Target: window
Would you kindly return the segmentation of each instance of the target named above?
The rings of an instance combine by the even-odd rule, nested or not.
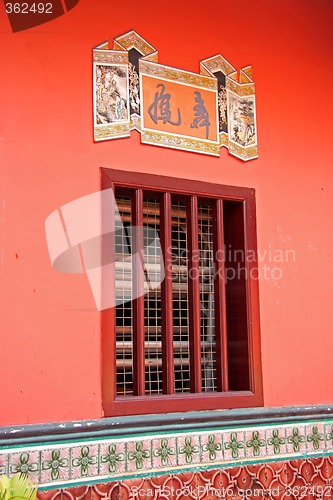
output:
[[[158,176],[102,169],[102,189],[113,188],[116,202],[112,216],[114,226],[113,251],[116,306],[102,312],[103,358],[103,396],[105,416],[256,406],[262,405],[262,389],[260,351],[258,290],[256,252],[255,194],[253,190]]]

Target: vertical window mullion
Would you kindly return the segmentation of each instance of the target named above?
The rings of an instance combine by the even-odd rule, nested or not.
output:
[[[198,393],[202,393],[201,353],[200,311],[200,296],[199,273],[199,251],[198,236],[199,232],[198,217],[198,200],[196,196],[191,196],[187,203],[187,223],[188,245],[188,290],[189,312],[189,330],[190,352],[190,368],[191,392]]]
[[[132,248],[132,287],[133,335],[133,383],[134,395],[145,395],[145,343],[144,320],[144,270],[143,247],[143,193],[142,189],[136,189],[132,198],[132,235],[133,239]]]
[[[225,392],[229,391],[228,382],[228,363],[227,340],[226,311],[225,269],[225,250],[224,235],[223,212],[223,199],[217,199],[214,206],[213,245],[214,257],[215,277],[214,281],[215,297],[215,330],[217,357],[217,382],[218,380],[217,390]]]
[[[109,187],[113,192],[113,196],[110,197],[111,201],[111,206],[105,206],[103,202],[101,207],[102,225],[102,234],[105,235],[107,226],[108,233],[108,237],[103,236],[102,243],[102,264],[108,262],[107,266],[103,265],[102,278],[102,298],[106,299],[108,307],[102,309],[101,320],[103,358],[102,356],[103,370],[103,401],[104,405],[108,405],[113,404],[116,394],[116,364],[114,361],[116,358],[116,318],[115,307],[109,307],[109,304],[115,303],[116,296],[114,287],[110,287],[110,283],[115,284],[115,268],[114,259],[108,260],[108,256],[111,248],[113,258],[115,255],[115,201],[114,194],[115,188],[113,182]]]
[[[161,241],[164,269],[164,279],[161,285],[162,321],[162,360],[163,382],[163,394],[172,394],[175,392],[174,381],[174,362],[173,339],[173,325],[172,270],[172,247],[171,224],[171,196],[169,192],[162,195],[160,206],[160,215]]]

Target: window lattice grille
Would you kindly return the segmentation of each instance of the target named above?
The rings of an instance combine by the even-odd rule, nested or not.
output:
[[[116,289],[117,299],[122,302],[116,309],[117,395],[133,395],[133,318],[131,306],[132,290],[132,265],[130,257],[132,252],[131,217],[131,197],[117,197],[116,224]],[[188,262],[186,205],[178,202],[172,202],[172,266],[173,340],[175,392],[190,392],[190,359],[188,315],[188,276],[191,272]],[[212,207],[201,205],[198,209],[199,231],[200,284],[201,350],[203,391],[216,391],[216,348],[214,332],[214,270],[212,240]],[[161,324],[161,289],[160,287],[145,294],[144,302],[145,340],[145,380],[146,394],[155,394],[162,393],[162,347]],[[143,222],[146,229],[152,228],[160,235],[160,215],[159,200],[144,199],[143,208]],[[149,283],[156,270],[156,280],[160,272],[160,249],[150,245],[147,237],[148,231],[144,231],[144,266],[149,268]]]

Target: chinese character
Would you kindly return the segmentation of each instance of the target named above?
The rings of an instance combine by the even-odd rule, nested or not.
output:
[[[164,93],[166,87],[162,84],[158,84],[156,88],[161,87],[160,93],[156,92],[155,97],[153,102],[148,109],[148,113],[156,125],[158,120],[162,120],[164,124],[168,122],[173,125],[178,126],[181,124],[181,115],[178,107],[178,118],[177,122],[172,121],[171,118],[170,103],[170,99],[171,95],[168,93]]]
[[[197,128],[203,126],[207,127],[206,128],[206,139],[208,139],[209,133],[209,128],[210,124],[209,120],[209,116],[204,104],[204,102],[199,91],[195,91],[195,96],[196,94],[195,100],[196,104],[193,109],[195,111],[194,115],[195,117],[193,121],[190,125],[191,128]]]

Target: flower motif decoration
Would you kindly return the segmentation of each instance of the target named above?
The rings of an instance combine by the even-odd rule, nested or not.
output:
[[[164,438],[164,439],[161,440],[161,445],[159,449],[155,450],[154,456],[160,457],[162,465],[164,466],[168,465],[169,461],[169,457],[175,455],[175,451],[174,448],[170,448],[168,444],[168,440]]]
[[[0,454],[0,476],[3,475],[7,475],[7,461],[5,456],[1,456]]]
[[[284,445],[286,442],[285,438],[283,438],[279,437],[279,430],[275,429],[274,428],[272,435],[272,437],[267,440],[268,445],[273,446],[274,452],[275,454],[279,454],[281,445]]]
[[[120,453],[116,453],[117,447],[115,444],[111,444],[108,448],[108,454],[102,456],[101,459],[102,463],[108,463],[109,472],[115,472],[117,467],[118,463],[124,461],[124,454]]]
[[[89,473],[89,466],[97,464],[97,457],[95,456],[90,456],[90,450],[88,446],[83,446],[81,450],[81,456],[72,460],[72,463],[74,467],[80,467],[81,471],[81,476],[87,476]]]
[[[333,444],[333,425],[332,425],[329,431],[326,435],[326,440],[328,441],[332,441]]]
[[[307,441],[310,442],[312,442],[313,446],[313,449],[317,451],[320,447],[320,442],[323,441],[324,441],[324,435],[320,433],[319,434],[318,428],[317,426],[313,426],[312,430],[312,434],[307,437]]]
[[[128,453],[128,459],[132,461],[134,460],[136,464],[136,468],[138,469],[142,469],[143,465],[143,460],[146,459],[150,458],[150,451],[147,449],[143,450],[143,443],[141,442],[137,442],[135,447],[135,451],[132,451]]]
[[[60,450],[56,449],[52,451],[51,458],[50,460],[45,460],[42,464],[42,469],[45,470],[51,470],[51,476],[52,480],[56,480],[59,479],[60,470],[64,467],[68,467],[69,463],[68,459],[65,459],[61,458],[61,455]]]
[[[300,450],[300,445],[303,443],[305,443],[305,436],[303,436],[299,435],[299,429],[297,428],[293,428],[292,434],[293,435],[288,437],[288,442],[289,444],[293,444],[294,452],[299,452]]]
[[[253,455],[255,456],[259,456],[260,454],[260,448],[264,447],[265,445],[265,440],[261,439],[259,439],[259,431],[253,431],[252,434],[252,439],[248,441],[247,440],[246,446],[249,448],[253,448]]]
[[[203,447],[203,451],[205,452],[209,452],[209,457],[211,461],[216,460],[216,453],[221,450],[222,447],[221,444],[215,442],[215,436],[213,435],[209,435],[208,438],[208,442]]]
[[[193,460],[193,456],[194,454],[199,452],[199,446],[197,445],[192,445],[192,438],[190,437],[186,437],[185,440],[185,445],[179,447],[179,453],[185,455],[186,463],[191,463]]]
[[[232,458],[238,458],[239,454],[239,450],[244,449],[244,444],[242,441],[238,441],[236,432],[232,432],[230,436],[230,442],[226,442],[225,445],[225,449],[227,450],[231,450],[232,452]]]
[[[192,469],[210,461],[209,467],[220,463],[222,459],[230,464],[250,458],[252,462],[265,463],[277,458],[282,459],[282,455],[290,456],[290,460],[295,460],[308,453],[319,456],[326,455],[331,451],[333,439],[333,426],[331,422],[294,423],[280,426],[276,423],[249,429],[241,428],[233,430],[225,428],[203,432],[199,437],[194,431],[177,434],[153,435],[139,441],[134,437],[132,442],[110,438],[109,443],[105,438],[101,441],[74,442],[68,446],[57,444],[27,448],[23,448],[19,451],[8,453],[2,449],[0,455],[0,474],[19,474],[35,475],[45,487],[53,482],[64,484],[72,479],[76,480],[93,479],[108,476],[120,476],[123,471],[127,474],[142,474],[141,469],[145,469],[147,474],[151,469],[154,473],[168,469],[178,471],[181,466]],[[330,472],[325,471],[325,478],[329,476]],[[264,433],[268,436],[265,440]]]
[[[38,472],[39,468],[38,463],[31,463],[30,461],[30,457],[29,453],[25,452],[24,452],[20,454],[19,462],[16,464],[11,465],[11,472],[14,473],[18,473],[25,474],[34,473]]]

